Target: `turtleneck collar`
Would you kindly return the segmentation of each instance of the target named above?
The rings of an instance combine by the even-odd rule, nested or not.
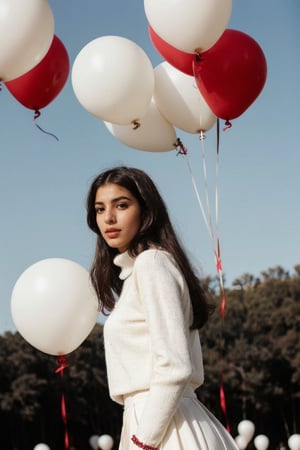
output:
[[[135,258],[129,255],[128,251],[127,250],[126,252],[119,254],[115,257],[113,261],[115,265],[121,268],[121,271],[119,277],[122,280],[124,280],[130,276],[132,272],[135,259]]]

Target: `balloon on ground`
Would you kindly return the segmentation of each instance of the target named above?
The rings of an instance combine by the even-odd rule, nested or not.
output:
[[[250,442],[253,437],[255,430],[255,426],[253,422],[245,419],[246,420],[243,420],[239,423],[237,428],[239,433],[239,435],[243,436],[245,439],[247,444]]]
[[[89,439],[89,443],[90,447],[94,450],[97,450],[98,448],[98,442],[99,436],[97,435],[91,435]]]
[[[41,443],[40,443],[36,445],[35,446],[33,449],[34,450],[50,450],[50,448],[47,444]]]
[[[261,435],[257,435],[254,440],[254,445],[257,450],[267,450],[269,446],[269,439],[266,435],[260,434]]]
[[[16,282],[12,292],[11,307],[12,318],[17,329],[24,339],[37,349],[51,355],[65,355],[76,349],[87,337],[96,323],[98,315],[98,303],[96,294],[91,284],[88,271],[76,262],[60,258],[50,258],[38,262],[32,265],[23,272]]]
[[[300,450],[300,434],[294,434],[290,436],[288,440],[288,445],[290,449],[291,450]]]
[[[100,436],[98,440],[98,445],[101,450],[111,450],[113,446],[114,442],[113,438],[109,435],[108,434],[104,434]]]
[[[244,450],[246,449],[248,444],[247,445],[247,441],[245,437],[241,435],[237,435],[235,438],[235,441],[237,445],[239,450]]]

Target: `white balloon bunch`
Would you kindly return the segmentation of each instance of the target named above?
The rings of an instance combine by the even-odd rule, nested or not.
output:
[[[119,36],[103,36],[95,39],[85,45],[75,59],[72,70],[72,84],[75,95],[83,107],[90,113],[103,120],[110,133],[126,146],[136,149],[153,152],[161,152],[173,150],[177,147],[176,127],[189,133],[199,133],[209,130],[215,123],[217,119],[201,95],[193,77],[185,74],[164,62],[154,70],[150,61],[143,49],[130,40]],[[149,0],[145,0],[144,7],[149,24],[162,38],[175,47],[192,53],[210,48],[219,38],[228,24],[232,8],[232,0]]]
[[[114,441],[112,437],[108,434],[104,434],[100,436],[96,435],[92,435],[89,439],[89,443],[92,449],[94,450],[98,450],[99,447],[102,450],[111,450],[113,446]]]
[[[104,434],[100,436],[98,440],[98,445],[101,450],[111,450],[114,442],[112,437],[111,436],[107,434]]]
[[[50,448],[47,444],[43,443],[40,443],[36,445],[35,446],[33,449],[34,450],[50,450]]]
[[[262,434],[258,435],[257,435],[254,440],[254,445],[257,450],[267,450],[269,446],[269,439],[266,435]]]
[[[254,434],[255,428],[255,426],[253,422],[249,420],[242,420],[238,425],[238,431],[239,435],[235,438],[235,440],[240,450],[242,450],[246,449]]]
[[[294,434],[290,436],[288,440],[288,445],[291,450],[300,450],[300,434]]]

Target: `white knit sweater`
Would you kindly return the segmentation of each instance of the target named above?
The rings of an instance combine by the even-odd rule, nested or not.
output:
[[[124,395],[141,390],[150,390],[136,434],[139,440],[155,447],[159,445],[170,422],[185,388],[189,386],[195,389],[203,383],[203,368],[201,347],[198,332],[189,330],[192,320],[192,308],[186,281],[169,253],[157,249],[148,249],[133,259],[127,252],[120,254],[115,258],[114,263],[121,268],[120,278],[124,281],[122,292],[116,306],[104,325],[104,338],[107,369],[110,397],[122,405]]]

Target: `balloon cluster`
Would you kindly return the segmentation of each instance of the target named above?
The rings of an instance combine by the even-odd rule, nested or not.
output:
[[[208,131],[219,118],[229,121],[239,116],[247,109],[260,93],[266,80],[267,66],[263,52],[255,40],[241,31],[226,29],[231,15],[232,0],[144,0],[144,8],[148,23],[149,34],[153,44],[165,61],[153,68],[147,55],[137,44],[125,38],[117,36],[105,36],[95,39],[82,48],[74,62],[72,70],[72,83],[74,92],[78,100],[87,111],[104,121],[107,128],[122,143],[136,149],[150,151],[167,151],[176,148],[176,134],[175,127],[190,133],[198,133]]]
[[[101,449],[102,450],[111,450],[113,446],[114,442],[113,438],[109,435],[108,434],[104,434],[100,436],[96,435],[92,435],[89,439],[89,443],[92,449],[95,450]]]
[[[68,53],[63,43],[54,33],[54,19],[52,11],[47,0],[29,0],[25,2],[21,0],[1,0],[0,29],[0,40],[1,44],[0,59],[0,81],[3,81],[9,92],[24,106],[35,111],[38,118],[40,110],[49,104],[60,93],[68,78],[70,66]]]
[[[255,430],[255,426],[253,422],[249,420],[242,420],[238,425],[238,434],[235,439],[237,445],[240,450],[245,450],[252,439],[254,435]],[[253,440],[253,443],[256,450],[267,450],[269,447],[269,439],[266,435],[262,434],[257,434]],[[300,450],[300,434],[292,434],[288,440],[288,446],[290,450]]]
[[[255,426],[252,421],[248,420],[242,420],[238,425],[238,434],[235,439],[239,449],[242,450],[246,449],[249,443],[252,439],[255,431]]]
[[[290,436],[288,440],[288,445],[291,450],[300,450],[300,434],[296,433]]]
[[[242,420],[238,425],[238,434],[235,439],[239,450],[245,450],[252,439],[254,435],[255,430],[255,426],[253,422],[249,420]],[[254,446],[257,450],[267,450],[269,446],[269,439],[265,434],[260,434],[255,437],[253,442]]]
[[[33,449],[34,450],[50,450],[50,448],[47,444],[41,443],[40,443],[36,445],[35,446]]]

